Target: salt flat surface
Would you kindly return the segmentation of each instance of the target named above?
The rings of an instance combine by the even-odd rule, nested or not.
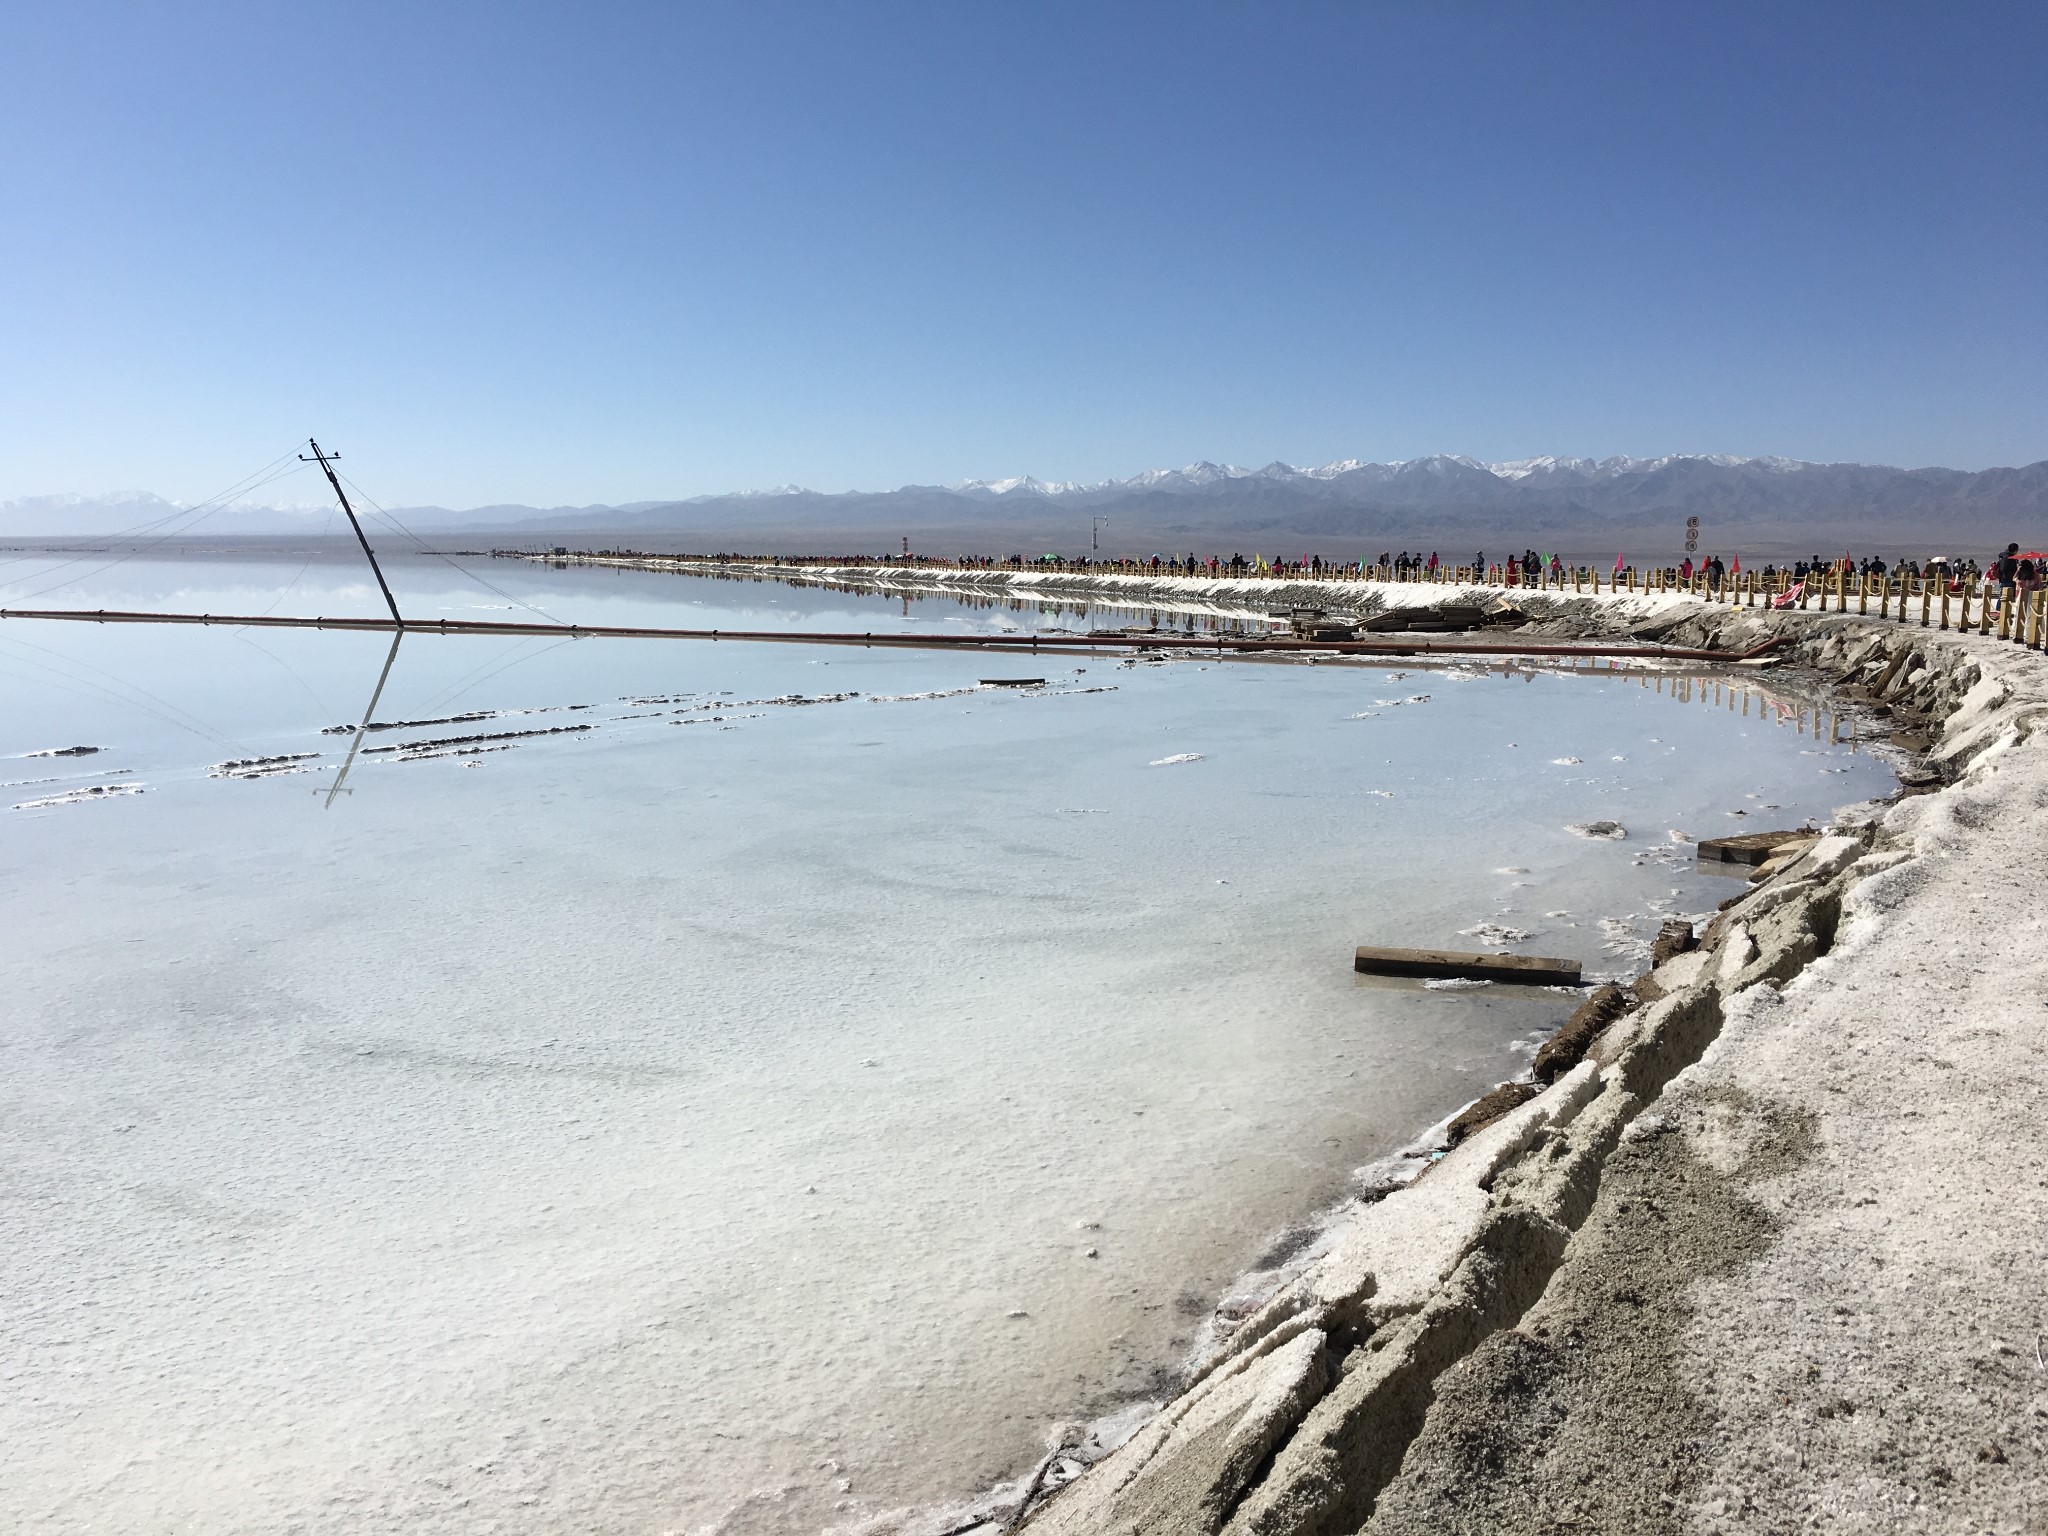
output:
[[[1105,1412],[1157,1389],[1231,1280],[1414,1132],[1515,1070],[1572,999],[1514,988],[1437,990],[1352,976],[1356,943],[1439,944],[1468,929],[1604,971],[1628,968],[1662,916],[1704,910],[1735,887],[1697,875],[1672,837],[1790,825],[1881,789],[1883,766],[1828,739],[1764,681],[1041,657],[1045,690],[978,689],[987,657],[762,646],[416,637],[403,642],[375,719],[435,723],[368,733],[342,795],[331,788],[388,648],[378,636],[2,624],[0,828],[12,877],[2,890],[0,1349],[1,1524],[57,1532],[801,1531],[966,1497],[1030,1464],[1048,1423]],[[483,562],[509,598],[583,621],[831,628],[1088,623],[1088,616]],[[329,563],[133,561],[42,600],[81,607],[374,612],[374,586]],[[442,567],[399,566],[401,598],[424,618],[499,603]],[[1623,841],[1572,835],[1597,819],[1628,827]]]

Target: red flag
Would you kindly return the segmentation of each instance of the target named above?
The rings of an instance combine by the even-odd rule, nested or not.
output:
[[[1622,554],[1618,553],[1614,567],[1614,571],[1618,572],[1624,569],[1624,560]]]
[[[1734,575],[1741,575],[1741,567],[1739,556],[1732,556],[1731,560],[1730,573]]]

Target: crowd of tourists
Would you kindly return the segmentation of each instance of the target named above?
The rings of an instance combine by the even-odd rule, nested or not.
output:
[[[1376,559],[1334,560],[1309,552],[1296,559],[1243,553],[1175,556],[1156,553],[1147,558],[1041,555],[933,557],[914,554],[813,556],[718,554],[693,556],[606,549],[597,553],[602,558],[685,560],[791,567],[913,567],[1238,578],[1255,577],[1319,580],[1467,581],[1510,586],[1561,586],[1595,577],[1591,566],[1532,549],[1490,561],[1482,549],[1465,561],[1448,561],[1437,551],[1382,551]],[[1960,592],[1984,589],[2034,591],[2048,581],[2048,554],[2021,551],[2015,542],[1985,565],[1968,556],[1940,555],[1888,561],[1880,554],[1801,558],[1781,565],[1773,560],[1752,571],[1753,583],[1768,591],[1845,582],[1864,586],[1888,578]],[[1739,559],[1710,554],[1697,561],[1689,553],[1678,563],[1640,567],[1617,556],[1611,575],[1616,585],[1659,578],[1662,585],[1718,591],[1744,571]]]

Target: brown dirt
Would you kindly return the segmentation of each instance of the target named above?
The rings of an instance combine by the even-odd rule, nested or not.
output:
[[[1535,1084],[1511,1082],[1499,1086],[1481,1098],[1451,1121],[1446,1134],[1447,1143],[1454,1146],[1470,1135],[1498,1120],[1535,1096],[1540,1090]]]
[[[1497,1334],[1437,1382],[1437,1398],[1396,1479],[1384,1490],[1361,1536],[1511,1536],[1568,1531],[1633,1536],[1679,1531],[1716,1444],[1715,1414],[1685,1370],[1681,1336],[1691,1316],[1686,1289],[1701,1276],[1736,1273],[1771,1246],[1778,1223],[1743,1187],[1805,1159],[1814,1145],[1812,1116],[1732,1090],[1665,1105],[1622,1145],[1609,1165],[1594,1213],[1575,1240],[1551,1289],[1516,1329]],[[1725,1149],[1707,1161],[1696,1148],[1703,1137],[1738,1152],[1733,1173],[1721,1173]]]
[[[1631,1005],[1628,994],[1619,986],[1608,984],[1597,988],[1537,1052],[1532,1065],[1533,1074],[1541,1083],[1551,1083],[1578,1064],[1599,1034],[1627,1011]]]

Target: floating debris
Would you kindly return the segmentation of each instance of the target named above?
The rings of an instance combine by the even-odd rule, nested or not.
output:
[[[1614,820],[1595,820],[1583,823],[1569,824],[1565,830],[1579,837],[1600,840],[1625,840],[1628,835],[1626,828]]]
[[[1472,938],[1485,945],[1496,946],[1525,943],[1533,936],[1529,931],[1496,923],[1481,923],[1460,931],[1460,935]]]

